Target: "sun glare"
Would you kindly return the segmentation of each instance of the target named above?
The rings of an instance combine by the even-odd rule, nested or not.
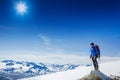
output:
[[[20,2],[16,4],[16,9],[18,13],[22,15],[27,12],[27,7],[25,3],[26,2]]]

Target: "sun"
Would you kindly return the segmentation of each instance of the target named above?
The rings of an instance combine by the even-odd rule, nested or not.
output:
[[[27,8],[28,9],[26,4],[24,3],[26,2],[20,2],[16,4],[16,9],[19,14],[23,15],[27,12]]]

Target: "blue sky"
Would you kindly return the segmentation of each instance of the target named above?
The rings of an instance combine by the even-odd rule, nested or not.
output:
[[[66,55],[74,55],[85,56],[89,56],[90,52],[89,51],[90,46],[88,45],[92,42],[93,42],[99,45],[101,49],[101,55],[103,56],[116,57],[120,57],[120,26],[120,1],[118,0],[87,0],[35,0],[0,0],[0,45],[0,54],[6,56],[17,54],[15,55],[21,55],[25,54],[29,56],[30,55],[34,55],[32,54],[39,56],[44,55],[44,54],[49,56],[55,54],[55,55],[59,54]],[[23,15],[18,14],[15,8],[15,4],[19,2],[21,2],[19,1],[25,2],[28,8],[26,13]]]

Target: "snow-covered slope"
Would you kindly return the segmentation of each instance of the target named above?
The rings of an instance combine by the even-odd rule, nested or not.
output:
[[[110,62],[104,63],[100,65],[100,71],[107,75],[108,76],[113,75],[120,76],[120,61],[113,61],[115,62]]]
[[[29,78],[23,79],[20,80],[77,80],[83,77],[84,77],[84,76],[89,74],[93,68],[91,66],[85,67],[87,66],[81,66],[73,70],[63,71],[64,72],[59,72],[52,74],[45,75],[36,77]],[[113,62],[109,62],[101,64],[100,65],[100,71],[104,73],[105,75],[110,76],[111,75],[120,76],[120,61],[115,61]]]

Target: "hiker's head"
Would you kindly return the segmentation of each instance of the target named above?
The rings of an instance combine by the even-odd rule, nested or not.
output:
[[[90,46],[94,46],[94,43],[90,43]]]

